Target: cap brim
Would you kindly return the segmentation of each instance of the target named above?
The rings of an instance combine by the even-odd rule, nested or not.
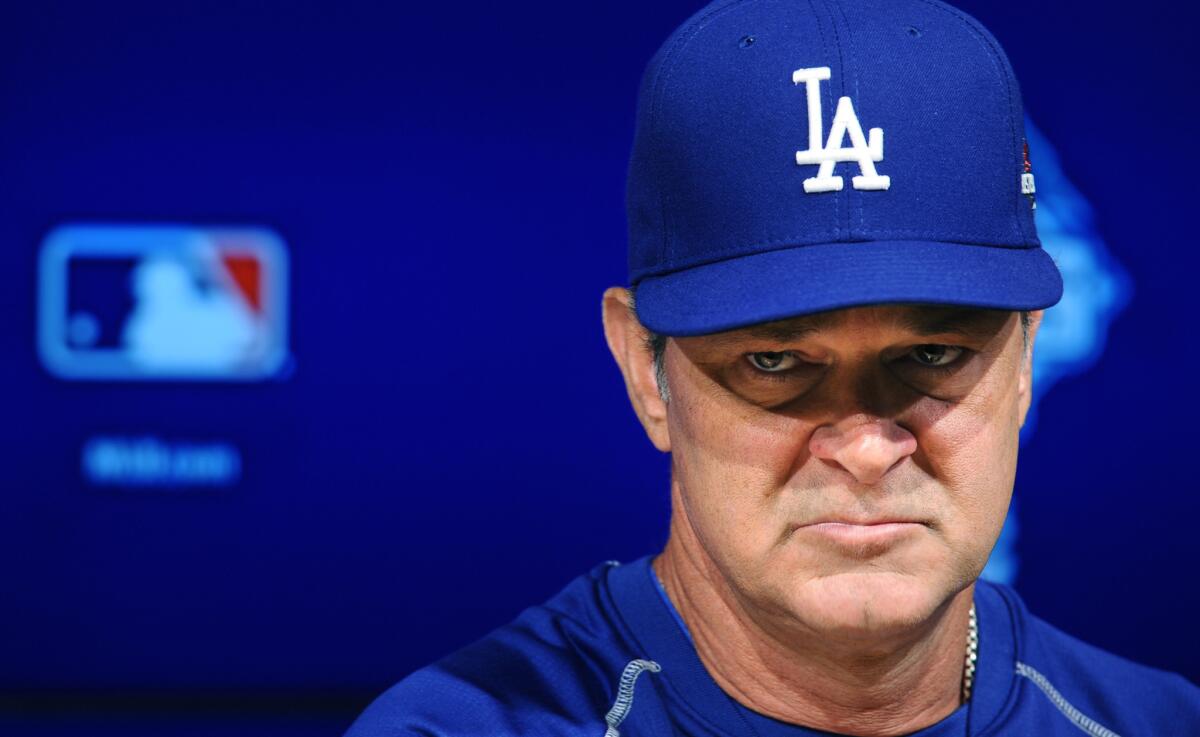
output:
[[[1043,309],[1057,303],[1062,294],[1062,277],[1050,256],[1041,247],[1013,248],[924,241],[872,241],[810,245],[770,251],[697,266],[665,275],[643,278],[636,287],[636,310],[643,325],[656,333],[674,336],[703,335],[806,314],[850,307],[891,303],[917,303],[1015,310]]]

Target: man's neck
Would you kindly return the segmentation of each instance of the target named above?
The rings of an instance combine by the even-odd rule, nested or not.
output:
[[[695,545],[687,545],[673,523],[671,540],[652,566],[688,628],[701,661],[719,686],[742,705],[781,721],[846,735],[886,737],[911,733],[940,721],[960,706],[963,665],[973,587],[964,590],[919,631],[881,641],[841,642],[796,628],[763,626],[752,617],[707,556]]]

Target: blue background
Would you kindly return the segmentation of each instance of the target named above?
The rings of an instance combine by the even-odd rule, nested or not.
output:
[[[600,332],[599,294],[625,275],[623,191],[640,72],[659,42],[699,5],[680,2],[413,4],[356,2],[32,3],[6,7],[0,30],[0,380],[6,391],[0,428],[0,561],[0,732],[19,734],[338,734],[374,695],[412,670],[499,625],[600,560],[637,558],[663,544],[667,515],[667,461],[643,438]],[[1095,216],[1094,227],[1133,283],[1133,298],[1113,322],[1100,363],[1059,383],[1043,397],[1018,469],[1017,587],[1033,611],[1076,636],[1128,657],[1200,680],[1200,640],[1189,629],[1197,607],[1200,502],[1192,480],[1196,409],[1190,303],[1198,260],[1190,246],[1200,152],[1194,145],[1194,7],[1157,0],[1138,5],[959,2],[993,31],[1009,52],[1031,114]],[[255,384],[104,384],[63,382],[43,372],[34,353],[37,246],[51,226],[77,221],[263,224],[277,229],[291,249],[292,370],[281,380]],[[242,478],[233,488],[124,491],[87,486],[80,473],[80,450],[89,437],[112,434],[234,444],[241,452]]]

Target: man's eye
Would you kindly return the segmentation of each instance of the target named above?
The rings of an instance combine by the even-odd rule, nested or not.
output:
[[[784,372],[795,367],[799,361],[794,355],[784,352],[758,352],[748,354],[747,359],[756,369],[770,373],[777,373]]]
[[[954,346],[935,344],[917,345],[910,353],[919,365],[931,367],[943,367],[952,363],[962,355],[964,349]]]

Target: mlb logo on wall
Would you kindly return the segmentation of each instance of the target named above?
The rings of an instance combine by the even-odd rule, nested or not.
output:
[[[278,374],[287,361],[287,255],[282,239],[270,229],[251,227],[210,228],[186,226],[69,224],[51,230],[42,244],[39,266],[38,349],[44,368],[60,378],[75,380],[260,380]]]

